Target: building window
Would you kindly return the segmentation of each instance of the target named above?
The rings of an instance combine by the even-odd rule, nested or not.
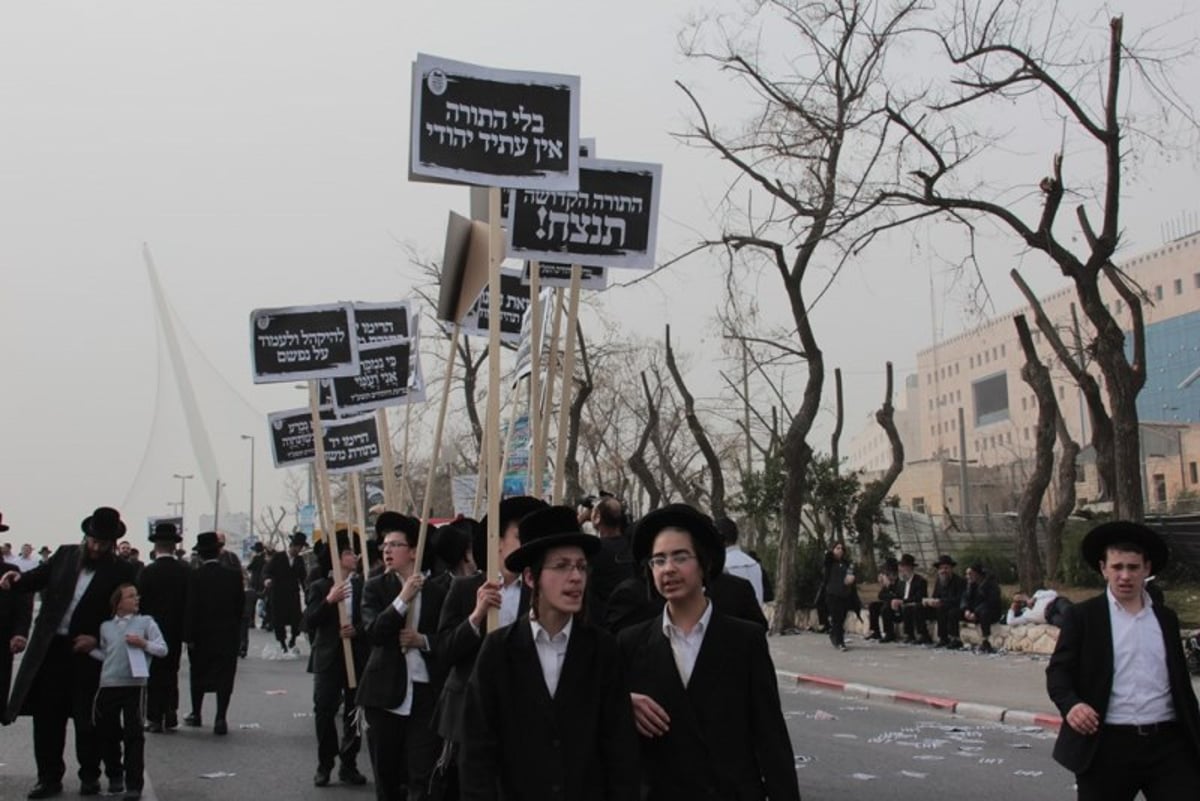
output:
[[[1029,440],[1029,428],[1025,427],[1023,431],[1023,437],[1025,440]]]
[[[1174,293],[1176,295],[1181,295],[1183,291],[1183,284],[1182,279],[1174,279],[1173,283]]]
[[[914,497],[912,500],[912,512],[919,514],[926,514],[926,507],[924,497]]]
[[[1000,354],[1003,358],[1006,354],[1006,347],[1003,343],[1000,347]]]
[[[1196,289],[1200,289],[1200,272],[1198,272],[1193,274],[1194,282],[1194,286]]]
[[[1114,314],[1120,314],[1123,309],[1123,304],[1121,300],[1117,299],[1114,304]]]
[[[1165,475],[1155,473],[1153,477],[1154,496],[1157,503],[1165,503],[1167,499],[1167,491]]]
[[[1163,300],[1163,289],[1162,285],[1155,285],[1155,299],[1159,301]]]
[[[972,387],[975,426],[985,425],[1009,419],[1009,407],[1007,385],[1007,373],[1001,372],[973,382]]]
[[[1196,462],[1189,462],[1190,483],[1195,484],[1200,483],[1198,480],[1198,471]]]

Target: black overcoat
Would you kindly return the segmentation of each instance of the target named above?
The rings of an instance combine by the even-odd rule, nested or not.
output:
[[[28,637],[31,620],[32,606],[30,595],[0,591],[0,721],[6,721],[7,698],[10,685],[13,655],[10,649],[10,641],[15,636]],[[16,565],[0,561],[0,575],[10,571],[21,572]]]
[[[629,694],[616,642],[611,634],[575,619],[554,697],[550,696],[541,670],[528,618],[487,634],[468,685],[465,709],[465,734],[460,751],[460,797],[465,801],[637,801],[638,743]]]
[[[407,664],[399,642],[399,633],[405,627],[406,615],[400,615],[392,605],[404,583],[396,573],[386,572],[367,581],[363,592],[362,621],[370,652],[357,688],[356,701],[359,706],[392,709],[403,703],[407,690]],[[431,649],[421,652],[430,678],[429,686],[436,698],[444,679],[444,670],[435,648],[437,624],[446,593],[446,584],[427,580],[421,591],[417,631],[427,636]]]
[[[714,607],[688,686],[683,685],[669,641],[663,632],[661,616],[623,630],[618,638],[630,691],[650,696],[662,706],[671,720],[668,733],[658,738],[641,738],[641,767],[650,798],[659,801],[689,801],[699,798],[786,801],[800,801],[793,752],[782,711],[775,672],[762,631],[753,624],[721,613]]]
[[[172,555],[166,555],[157,557],[141,571],[139,578],[140,612],[154,618],[159,627],[168,646],[168,653],[161,663],[173,670],[177,670],[180,661],[187,608],[188,593],[192,568]],[[157,658],[151,662],[152,667],[160,663]]]
[[[340,629],[340,617],[336,606],[326,602],[326,597],[334,583],[331,577],[324,577],[311,582],[307,590],[307,603],[304,612],[304,627],[314,636],[307,668],[310,673],[336,672],[344,669],[345,660]],[[350,576],[352,596],[349,622],[355,626],[356,634],[350,641],[357,676],[361,674],[366,658],[367,650],[362,623],[363,582],[360,574],[356,572]]]
[[[244,590],[241,573],[230,570],[217,560],[207,560],[191,573],[184,633],[184,639],[188,644],[191,684],[193,688],[209,692],[232,686],[240,645],[240,627],[244,606]]]
[[[1112,629],[1107,591],[1098,596],[1072,606],[1067,610],[1054,652],[1046,669],[1048,694],[1064,718],[1053,751],[1054,759],[1074,773],[1084,773],[1090,766],[1100,739],[1099,734],[1089,736],[1078,733],[1065,722],[1066,715],[1075,704],[1085,702],[1094,709],[1102,721],[1105,717],[1112,688],[1114,661],[1112,645]],[[1171,609],[1156,603],[1152,608],[1163,634],[1172,699],[1177,718],[1193,748],[1195,758],[1200,759],[1200,713],[1183,652],[1178,618]]]
[[[304,575],[302,571],[298,576],[294,564],[289,558],[287,552],[274,553],[267,565],[265,575],[271,582],[268,592],[270,598],[272,623],[276,626],[299,626],[302,618],[301,599],[301,585]]]

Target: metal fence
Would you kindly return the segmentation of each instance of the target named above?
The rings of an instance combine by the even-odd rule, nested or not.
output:
[[[948,554],[955,558],[975,546],[984,546],[999,557],[1015,563],[1017,518],[1015,514],[953,516],[922,514],[894,508],[885,509],[885,521],[881,528],[894,543],[896,552],[913,554],[919,565],[932,565],[941,554]],[[1044,532],[1039,520],[1039,545],[1044,546]]]

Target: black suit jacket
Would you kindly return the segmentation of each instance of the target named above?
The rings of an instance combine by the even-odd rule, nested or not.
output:
[[[314,634],[307,668],[310,673],[344,670],[345,661],[340,630],[339,614],[336,606],[326,602],[326,598],[334,582],[329,576],[315,580],[308,585],[304,621],[305,629]],[[363,582],[360,574],[356,572],[350,576],[351,598],[350,622],[356,629],[355,635],[351,640],[351,648],[354,659],[356,675],[361,674],[366,658],[367,650],[362,621]]]
[[[911,586],[907,592],[907,598],[905,597],[906,591],[905,580],[900,576],[896,585],[897,597],[901,599],[905,605],[920,604],[922,600],[928,596],[928,583],[926,579],[918,573],[914,572],[909,580]]]
[[[35,714],[39,700],[29,695],[60,623],[73,598],[80,570],[81,544],[61,546],[42,564],[23,574],[11,591],[21,593],[41,592],[41,608],[17,673],[6,713],[8,721],[18,714]],[[68,637],[87,635],[98,638],[101,623],[111,618],[111,595],[122,583],[135,583],[134,566],[114,557],[100,562],[88,587],[74,611],[68,626]],[[81,654],[79,664],[94,668],[97,683],[99,678],[99,662]]]
[[[157,557],[141,571],[139,579],[140,613],[154,617],[169,647],[167,659],[174,655],[174,663],[178,664],[186,617],[189,580],[192,570],[189,566],[173,556]]]
[[[665,601],[654,588],[649,578],[643,574],[633,576],[621,582],[609,598],[604,625],[606,629],[615,635],[624,629],[647,620],[660,618]],[[724,573],[709,581],[706,591],[715,608],[723,614],[758,625],[765,634],[769,626],[753,588],[747,579]]]
[[[642,738],[642,774],[651,799],[666,801],[689,801],[700,798],[800,801],[790,739],[782,713],[775,672],[762,631],[752,624],[720,613],[715,605],[687,688],[683,684],[659,616],[620,632],[619,642],[631,692],[646,694],[663,706],[670,719],[669,733],[657,738]]]
[[[1070,709],[1080,702],[1089,704],[1103,721],[1106,714],[1112,687],[1114,664],[1111,623],[1108,596],[1107,592],[1068,608],[1052,658],[1046,669],[1048,694],[1064,718],[1053,752],[1056,761],[1076,773],[1083,773],[1090,766],[1099,741],[1099,735],[1086,736],[1075,731],[1064,721]],[[1187,670],[1177,615],[1164,605],[1155,604],[1152,608],[1162,631],[1172,698],[1177,720],[1183,728],[1194,749],[1196,759],[1200,759],[1200,708]]]
[[[392,605],[402,587],[402,581],[396,573],[387,572],[367,582],[363,590],[362,622],[370,652],[357,688],[356,701],[359,706],[392,709],[403,703],[407,690],[407,664],[399,643],[399,634],[405,625],[406,615],[399,614]],[[445,597],[445,583],[429,580],[422,588],[417,630],[428,638],[430,650],[420,652],[430,677],[429,686],[435,694],[440,691],[445,672],[433,648],[436,641],[437,623]]]
[[[637,568],[636,562],[632,555],[630,541],[624,536],[619,535],[600,539],[601,548],[588,559],[592,571],[587,583],[587,621],[593,625],[603,626],[606,618],[606,609],[609,598],[620,583],[634,574]]]
[[[10,641],[14,636],[28,637],[32,610],[32,598],[27,595],[0,591],[0,721],[5,721],[13,655],[10,649]],[[10,571],[20,571],[17,566],[0,560],[0,575]]]
[[[480,572],[470,576],[456,577],[450,583],[437,626],[437,646],[438,658],[447,673],[444,685],[439,696],[434,716],[436,730],[443,738],[458,742],[462,741],[464,708],[466,688],[484,637],[488,633],[486,616],[477,634],[468,619],[475,606],[477,591],[484,582],[484,574]],[[530,595],[527,587],[522,583],[517,619],[522,621],[528,613]]]
[[[629,695],[616,642],[608,633],[590,626],[579,617],[574,621],[555,696],[551,697],[545,683],[528,618],[513,623],[486,636],[468,685],[465,709],[465,734],[460,753],[460,796],[463,801],[491,801],[499,799],[530,801],[637,801],[637,775],[638,748]]]

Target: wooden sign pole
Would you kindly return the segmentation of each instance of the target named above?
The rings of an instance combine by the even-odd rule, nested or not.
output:
[[[322,530],[330,556],[334,582],[339,585],[343,580],[340,563],[337,554],[336,534],[334,530],[333,512],[329,478],[326,465],[323,438],[323,429],[319,409],[319,392],[317,380],[309,380],[310,409],[312,418],[311,424],[314,446],[314,461],[319,491],[318,505]],[[347,686],[354,690],[357,684],[355,665],[350,640],[342,639],[347,681]],[[337,607],[339,623],[339,627],[347,625],[350,621],[344,604],[339,603]]]
[[[399,509],[400,494],[395,475],[395,461],[386,409],[381,408],[376,411],[376,420],[381,457],[381,469],[384,493],[384,504],[387,509]]]
[[[565,479],[565,458],[569,433],[569,416],[574,386],[575,347],[581,277],[582,273],[580,264],[572,264],[569,308],[566,326],[566,341],[556,445],[556,454],[552,504],[557,505],[562,503]]]
[[[356,505],[357,512],[356,519],[355,534],[358,545],[358,552],[360,556],[360,568],[364,585],[368,577],[368,564],[369,560],[365,544],[366,538],[366,516],[365,499],[363,498],[359,473],[355,472],[351,478],[354,495],[357,500]]]
[[[499,551],[499,506],[501,491],[499,468],[499,432],[501,300],[501,286],[500,271],[502,243],[501,236],[501,190],[497,187],[491,187],[488,194],[489,312],[489,384],[487,400],[487,418],[490,422],[486,432],[488,447],[485,452],[487,458],[488,476],[487,577],[499,577],[501,567]],[[499,624],[498,609],[489,608],[488,619],[489,631],[495,631]]]
[[[541,398],[535,398],[534,403],[541,404],[541,427],[537,449],[534,453],[531,469],[538,482],[537,491],[533,494],[540,499],[544,499],[547,493],[544,481],[546,445],[548,439],[553,395],[558,366],[558,344],[561,330],[563,306],[561,288],[556,288],[554,294],[555,311],[552,320],[552,328],[545,388]]]
[[[480,448],[477,467],[477,478],[471,516],[477,520],[480,516],[480,508],[485,496],[484,490],[486,486],[487,476],[487,464],[488,434],[489,422],[485,416],[481,433]]]
[[[528,479],[526,486],[526,493],[540,498],[544,483],[540,474],[535,471],[536,466],[532,457],[536,453],[540,436],[540,431],[541,345],[543,314],[540,293],[540,263],[535,261],[530,264],[530,299],[531,329],[529,394],[529,413],[530,457]]]
[[[405,404],[405,424],[404,443],[403,447],[401,480],[404,491],[404,499],[401,505],[402,508],[411,508],[415,501],[409,474],[409,449],[411,426],[411,416],[412,402]]]
[[[414,569],[419,570],[422,562],[427,536],[432,494],[439,464],[440,449],[450,392],[460,330],[459,324],[455,323],[451,337],[449,351],[446,362],[446,369],[442,389],[442,397],[435,428],[431,458],[419,520],[419,532]]]

